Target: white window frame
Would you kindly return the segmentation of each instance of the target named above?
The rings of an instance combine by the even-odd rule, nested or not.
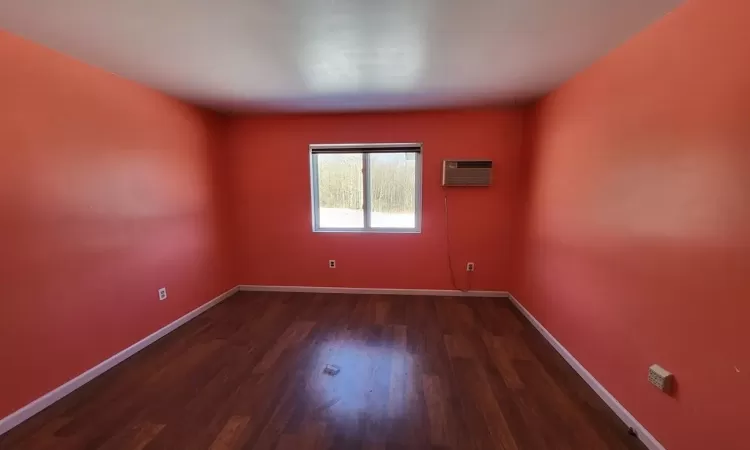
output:
[[[310,154],[310,171],[312,207],[312,224],[314,232],[341,232],[364,233],[421,233],[422,211],[422,143],[370,143],[368,144],[313,144],[309,146]],[[403,153],[407,148],[419,150],[414,151],[415,157],[415,226],[411,228],[384,228],[371,226],[370,185],[369,154],[374,153]],[[360,228],[320,228],[320,214],[318,190],[318,180],[317,155],[315,151],[329,153],[343,153],[352,154],[361,153],[363,160],[363,194],[364,226]]]

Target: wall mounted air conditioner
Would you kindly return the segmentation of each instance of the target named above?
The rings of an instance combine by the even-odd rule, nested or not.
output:
[[[492,179],[492,161],[486,160],[443,160],[442,186],[490,186]]]

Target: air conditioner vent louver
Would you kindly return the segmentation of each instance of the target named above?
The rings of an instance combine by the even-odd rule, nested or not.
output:
[[[492,179],[492,161],[484,160],[443,160],[443,167],[442,186],[490,186]]]

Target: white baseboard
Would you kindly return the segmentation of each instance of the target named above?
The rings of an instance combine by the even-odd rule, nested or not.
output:
[[[645,427],[641,424],[592,376],[558,340],[507,291],[476,291],[438,290],[402,289],[381,289],[359,288],[329,287],[283,286],[240,285],[238,290],[243,291],[303,292],[312,293],[382,294],[387,295],[415,295],[448,296],[491,297],[507,297],[514,305],[592,389],[620,419],[625,425],[635,430],[639,439],[651,450],[666,450],[649,432]]]
[[[647,429],[641,424],[616,400],[614,396],[607,391],[584,367],[560,342],[556,340],[548,330],[527,310],[511,295],[509,297],[511,301],[515,306],[542,335],[578,374],[625,424],[635,430],[639,439],[651,450],[666,450]]]
[[[0,420],[0,436],[33,416],[115,366],[207,310],[211,308],[238,291],[238,287],[234,287],[155,332],[90,369],[21,408]]]
[[[473,297],[507,297],[553,347],[615,413],[628,426],[635,430],[639,439],[651,450],[666,450],[576,359],[570,352],[562,346],[536,318],[532,315],[507,291],[475,291],[441,290],[325,287],[282,286],[240,285],[229,290],[106,360],[0,420],[0,436],[92,380],[207,310],[239,291],[293,292],[400,295],[456,296]]]
[[[362,288],[334,287],[283,286],[245,285],[240,285],[238,290],[243,291],[289,292],[312,293],[327,293],[358,294],[371,295],[375,294],[388,295],[414,295],[437,296],[489,297],[509,297],[508,291],[471,291],[449,290],[402,289]]]

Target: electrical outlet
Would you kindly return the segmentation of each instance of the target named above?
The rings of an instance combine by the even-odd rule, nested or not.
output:
[[[475,269],[475,264],[472,262],[468,262],[466,266],[466,271],[469,272],[473,272]]]
[[[336,268],[336,261],[334,260],[329,260],[329,268],[333,269]]]
[[[167,292],[166,288],[160,288],[158,291],[159,300],[162,301],[167,299]]]
[[[653,385],[663,392],[669,394],[672,392],[674,379],[674,375],[670,372],[658,365],[656,364],[649,367],[648,380]]]

